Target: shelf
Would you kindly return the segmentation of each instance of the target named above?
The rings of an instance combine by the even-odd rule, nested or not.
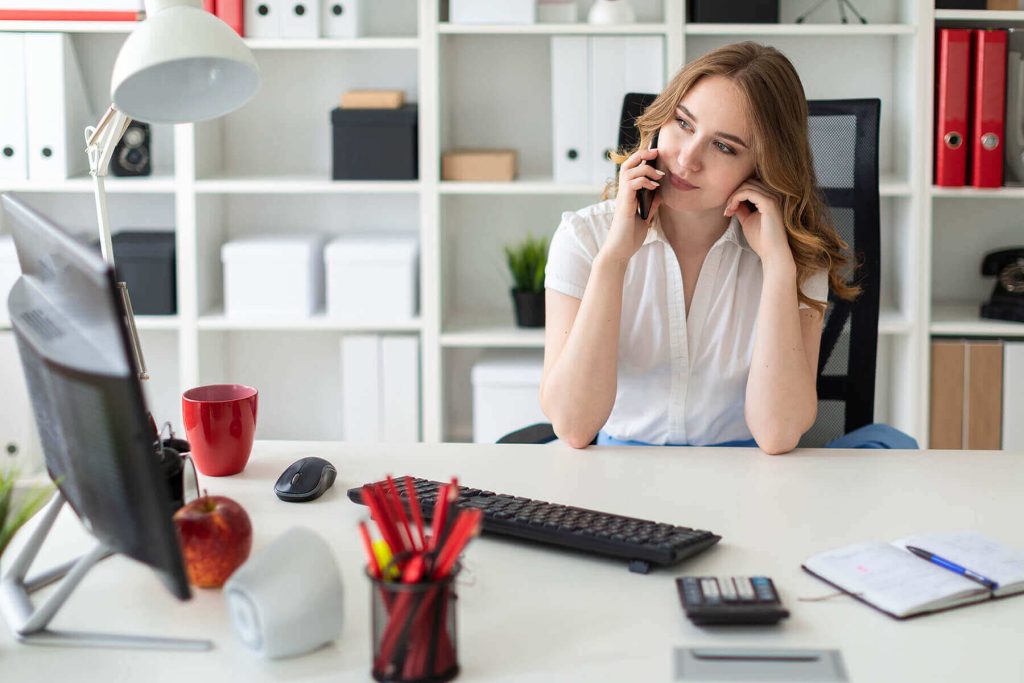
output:
[[[22,21],[0,21],[0,31],[35,32],[99,33],[129,33],[142,22],[132,21]]]
[[[913,35],[916,31],[916,26],[903,24],[789,24],[706,24],[692,23],[685,26],[686,35],[754,36],[849,36]]]
[[[109,194],[131,194],[174,193],[176,188],[174,176],[169,174],[144,177],[116,177],[108,176],[105,180],[105,191]],[[90,176],[58,180],[46,180],[0,181],[0,187],[4,191],[61,193],[93,193],[95,184]]]
[[[544,345],[544,328],[521,328],[514,325],[512,311],[502,319],[495,316],[477,317],[472,321],[458,320],[449,325],[447,330],[441,334],[441,345],[450,348],[533,348],[542,349]]]
[[[195,184],[196,192],[202,194],[390,194],[419,193],[420,181],[334,181],[327,178],[311,176],[274,176],[228,177],[196,179]]]
[[[972,304],[956,303],[934,303],[932,307],[932,316],[929,331],[933,335],[982,336],[1024,338],[1024,323],[983,319],[978,314],[980,302]]]
[[[1024,11],[966,10],[935,10],[935,21],[980,22],[991,24],[998,22],[1024,22]]]
[[[930,193],[932,197],[947,198],[986,199],[1024,199],[1024,187],[1013,187],[1007,186],[994,188],[956,187],[950,187],[930,186]]]
[[[518,24],[513,25],[465,24],[452,24],[443,21],[439,26],[439,33],[451,35],[500,35],[504,34],[515,35],[562,35],[566,34],[599,35],[665,35],[668,31],[666,24],[652,23],[641,23],[609,26],[603,25],[592,25],[585,23]]]
[[[912,322],[897,310],[883,307],[879,312],[878,331],[878,335],[897,335],[908,334],[913,330],[913,326]]]
[[[135,318],[136,327],[142,331],[178,331],[180,324],[180,318],[176,315],[136,315]]]
[[[244,41],[252,50],[419,50],[420,42],[417,37],[364,37],[353,39],[317,38],[305,39],[248,38]]]
[[[422,322],[418,318],[407,322],[395,323],[378,323],[354,324],[329,318],[322,312],[308,318],[287,318],[248,316],[243,317],[225,316],[222,310],[216,310],[199,318],[198,325],[199,330],[222,331],[329,331],[349,333],[419,333],[422,328]]]

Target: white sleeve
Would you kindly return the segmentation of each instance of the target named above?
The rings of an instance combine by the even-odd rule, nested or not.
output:
[[[827,303],[828,299],[828,273],[827,269],[822,269],[806,277],[800,288],[801,292],[810,299]],[[802,309],[811,308],[808,304],[800,301],[799,308]]]
[[[562,214],[562,221],[551,240],[545,272],[545,287],[578,299],[582,299],[599,246],[594,238],[593,232],[587,229],[582,218],[574,212],[567,212]]]

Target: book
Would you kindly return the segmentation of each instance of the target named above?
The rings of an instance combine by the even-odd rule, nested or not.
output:
[[[899,619],[915,616],[1024,592],[1024,552],[974,532],[949,532],[913,536],[888,543],[879,541],[860,543],[820,553],[809,558],[802,566],[804,570],[869,605]],[[951,570],[941,567],[908,551],[907,545],[921,548],[995,581],[999,588],[992,590]]]

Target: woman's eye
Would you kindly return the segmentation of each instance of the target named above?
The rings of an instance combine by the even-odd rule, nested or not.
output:
[[[689,129],[690,127],[689,123],[685,120],[681,118],[677,118],[676,120],[681,128],[685,129]]]
[[[721,142],[716,141],[714,144],[718,149],[724,153],[729,154],[734,154],[734,150],[727,145]]]

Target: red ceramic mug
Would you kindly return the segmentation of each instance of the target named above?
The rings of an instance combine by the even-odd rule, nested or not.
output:
[[[236,384],[219,384],[198,387],[187,390],[182,396],[182,412],[186,437],[191,446],[191,455],[199,472],[208,476],[227,476],[239,473],[244,469],[250,455],[254,439],[256,425],[258,392],[255,388]]]

